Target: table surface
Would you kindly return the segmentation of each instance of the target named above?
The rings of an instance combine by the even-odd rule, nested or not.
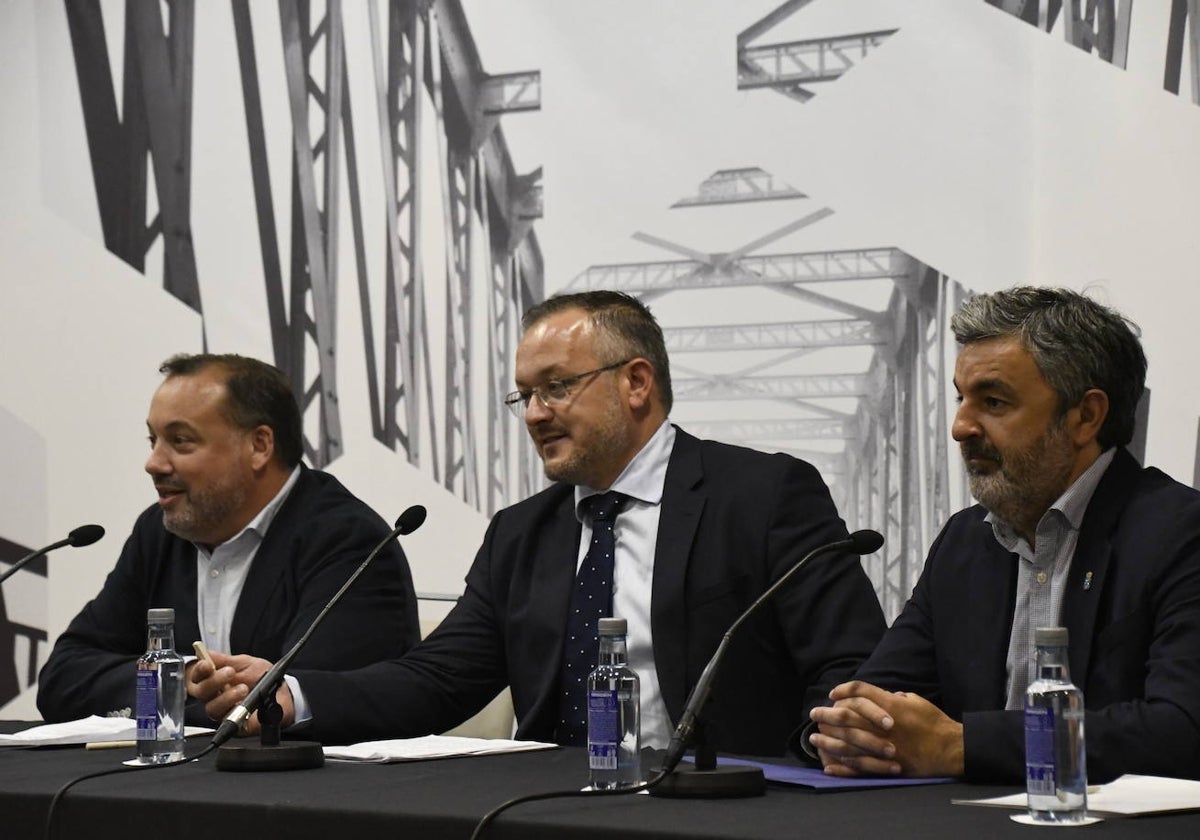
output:
[[[340,838],[469,838],[478,819],[499,803],[524,794],[581,787],[586,781],[586,756],[582,749],[558,749],[550,751],[382,765],[329,764],[317,770],[270,773],[217,772],[212,755],[195,762],[159,770],[135,770],[83,781],[71,788],[55,810],[56,837],[122,838],[160,835],[177,840],[237,836],[285,836],[293,840]],[[1004,809],[951,805],[951,798],[976,798],[1016,792],[1012,789],[955,784],[819,793],[806,788],[770,785],[764,797],[739,800],[672,800],[644,796],[574,798],[524,803],[500,816],[485,834],[489,840],[556,838],[729,838],[862,837],[981,838],[1028,837],[1041,829],[1014,824]],[[80,775],[118,767],[133,751],[129,748],[93,751],[70,747],[34,749],[0,748],[0,837],[41,838],[51,797],[63,784]],[[1087,828],[1088,836],[1111,838],[1194,838],[1200,835],[1200,812],[1107,820]],[[192,740],[187,752],[196,754],[205,742]]]

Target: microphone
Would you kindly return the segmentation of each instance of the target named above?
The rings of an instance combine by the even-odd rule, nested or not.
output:
[[[67,537],[31,553],[20,559],[0,576],[0,583],[30,562],[56,549],[64,546],[81,547],[90,545],[96,542],[104,536],[105,528],[95,524],[81,525],[70,532]]]
[[[882,535],[872,530],[860,530],[841,540],[820,546],[810,551],[761,594],[731,625],[703,670],[686,703],[684,711],[669,743],[664,761],[660,769],[661,777],[666,778],[677,767],[692,739],[700,713],[706,703],[716,678],[722,660],[733,635],[741,625],[780,589],[797,572],[816,556],[834,551],[847,551],[856,555],[870,554],[878,550],[884,542]],[[660,795],[676,795],[700,795],[692,791],[684,792],[671,785],[654,787],[650,793]]]
[[[363,562],[332,597],[301,637],[284,656],[279,659],[258,682],[243,701],[228,713],[219,726],[212,739],[209,749],[219,747],[231,738],[249,717],[264,704],[264,698],[270,698],[269,702],[273,702],[275,693],[288,667],[331,609],[341,600],[345,593],[380,552],[396,537],[409,534],[421,526],[425,520],[427,512],[422,505],[414,505],[405,510],[396,521],[395,528],[374,548]],[[218,757],[218,769],[272,769],[271,767],[235,767],[223,768],[221,760],[223,752]],[[272,762],[274,769],[284,769],[276,762]]]

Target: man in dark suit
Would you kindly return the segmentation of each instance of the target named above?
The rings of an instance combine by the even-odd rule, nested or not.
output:
[[[236,355],[204,355],[172,357],[160,369],[167,376],[153,397],[147,422],[151,449],[146,465],[160,499],[141,515],[97,598],[88,603],[57,641],[39,680],[38,706],[46,720],[57,721],[130,709],[134,704],[135,662],[146,647],[146,614],[150,607],[174,607],[176,646],[186,655],[195,639],[213,649],[276,659],[298,639],[325,604],[390,528],[332,476],[300,464],[303,444],[300,411],[283,373],[265,363]],[[312,668],[353,668],[404,653],[419,637],[415,595],[407,562],[398,544],[392,543],[327,619],[296,661]],[[188,722],[211,725],[200,701],[188,704]]]
[[[506,685],[511,686],[519,737],[580,744],[584,672],[595,665],[594,630],[575,637],[576,598],[592,568],[588,547],[597,531],[590,507],[603,492],[619,492],[610,613],[628,619],[630,662],[641,678],[643,745],[664,747],[692,688],[727,628],[744,608],[809,550],[847,535],[817,470],[796,459],[698,440],[667,422],[672,400],[668,362],[661,329],[638,300],[612,291],[554,297],[527,313],[516,359],[517,388],[505,401],[522,416],[549,478],[559,483],[495,515],[467,578],[465,593],[441,625],[407,656],[348,673],[295,669],[306,711],[294,716],[291,690],[279,691],[288,720],[309,720],[314,738],[336,742],[427,734],[455,725],[475,712]],[[790,732],[833,684],[850,675],[875,644],[885,627],[878,602],[856,556],[822,557],[804,569],[734,640],[706,714],[713,745],[743,753],[782,754]],[[212,699],[209,712],[220,715],[245,694],[236,685]],[[240,663],[221,659],[216,678],[229,680]]]
[[[810,737],[830,774],[946,775],[1017,784],[1024,779],[1023,694],[1032,678],[1033,628],[1060,625],[1069,629],[1069,676],[1084,691],[1088,779],[1101,782],[1128,773],[1200,777],[1195,757],[1200,748],[1200,494],[1154,469],[1143,469],[1123,447],[1130,441],[1147,366],[1135,331],[1121,316],[1074,291],[1017,288],[971,299],[951,322],[962,349],[954,372],[960,406],[952,429],[967,466],[972,493],[981,503],[953,516],[933,545],[909,603],[854,679],[831,692],[832,706],[812,710],[820,731]]]

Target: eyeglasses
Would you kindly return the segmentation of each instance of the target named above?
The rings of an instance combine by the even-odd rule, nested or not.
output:
[[[506,395],[502,402],[518,417],[522,417],[526,411],[531,398],[535,395],[546,409],[561,404],[571,397],[572,388],[583,380],[601,373],[619,368],[628,363],[627,359],[593,370],[568,377],[549,381],[542,385],[526,391],[515,391]]]

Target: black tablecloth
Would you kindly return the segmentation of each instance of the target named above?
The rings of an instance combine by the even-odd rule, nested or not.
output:
[[[342,838],[468,838],[477,820],[496,805],[518,795],[581,786],[586,782],[586,755],[579,749],[553,751],[384,765],[327,764],[322,769],[268,774],[220,772],[213,767],[213,757],[163,770],[135,771],[83,781],[69,791],[56,810],[56,837],[101,838],[158,837],[171,840],[282,836],[294,840]],[[520,805],[502,815],[486,834],[490,840],[556,838],[729,838],[739,840],[809,837],[1025,838],[1048,829],[1015,825],[1006,810],[950,805],[951,798],[974,798],[1017,792],[1013,789],[954,784],[818,794],[808,789],[770,785],[766,797],[723,801],[664,800],[643,795],[542,801]],[[133,754],[131,749],[88,751],[78,748],[0,749],[0,838],[41,838],[48,806],[55,790],[78,775],[114,767]],[[1109,820],[1085,829],[1089,838],[1195,838],[1200,836],[1200,813]],[[203,742],[191,741],[188,753],[197,753]]]

